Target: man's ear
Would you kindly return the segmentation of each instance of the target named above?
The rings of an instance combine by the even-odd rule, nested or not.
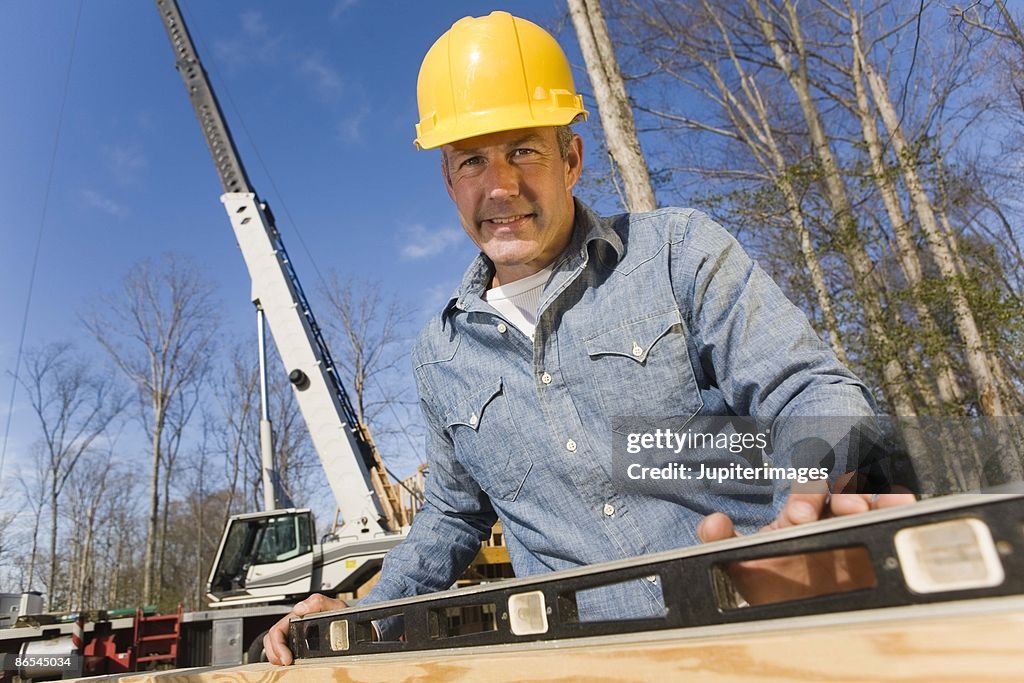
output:
[[[452,200],[455,200],[450,171],[448,167],[448,160],[447,153],[442,150],[440,161],[440,167],[446,190]]]
[[[578,134],[574,134],[569,147],[565,160],[567,169],[566,172],[566,182],[567,188],[571,190],[579,180],[582,171],[583,161],[583,143],[582,139]]]

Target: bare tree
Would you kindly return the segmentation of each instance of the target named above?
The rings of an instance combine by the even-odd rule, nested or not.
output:
[[[118,494],[104,497],[97,515],[103,522],[98,528],[95,549],[98,565],[105,568],[97,580],[97,603],[105,605],[129,605],[142,603],[144,549],[140,549],[138,539],[142,538],[142,523],[145,500],[141,490],[144,485],[131,468],[115,467],[109,475],[108,488]]]
[[[31,541],[30,550],[27,558],[22,558],[20,590],[35,590],[36,570],[39,559],[39,532],[42,522],[44,510],[47,504],[47,484],[48,480],[45,453],[41,443],[34,446],[35,478],[29,479],[23,475],[19,475],[17,480],[24,495],[24,499],[31,522],[31,529],[28,534]]]
[[[217,428],[211,447],[222,455],[226,468],[229,503],[225,512],[230,517],[238,508],[257,509],[263,506],[262,488],[263,484],[260,444],[260,398],[257,356],[254,349],[243,344],[232,350],[229,370],[219,379],[215,393],[218,404],[222,406],[222,417],[215,418],[228,428]],[[281,487],[295,504],[305,504],[307,481],[320,467],[291,385],[280,366],[271,361],[268,377],[268,411],[273,430],[273,456]],[[268,355],[275,355],[273,343],[268,344]]]
[[[153,597],[153,584],[157,553],[161,459],[165,453],[169,411],[179,393],[194,385],[204,374],[211,355],[216,324],[216,310],[209,293],[211,289],[196,268],[172,256],[165,256],[158,265],[145,262],[133,268],[125,278],[122,292],[118,296],[104,298],[105,310],[94,312],[84,323],[118,367],[136,387],[140,401],[140,416],[151,437],[151,461],[149,506],[143,575],[143,600],[149,602]]]
[[[244,508],[246,497],[243,488],[248,489],[247,465],[259,457],[259,375],[254,353],[246,353],[243,346],[232,349],[228,371],[221,375],[215,386],[214,394],[220,415],[205,414],[203,419],[204,433],[212,431],[213,435],[212,447],[224,464],[227,498],[219,528],[226,528],[229,519],[239,506]],[[257,480],[261,477],[257,472],[254,476]],[[218,425],[211,429],[212,422]]]
[[[415,403],[407,397],[410,390],[409,375],[405,367],[410,341],[407,329],[411,313],[382,291],[380,283],[366,283],[357,288],[351,280],[342,280],[333,272],[321,292],[328,309],[328,327],[336,357],[348,386],[357,416],[361,423],[372,428],[378,439],[385,434],[393,434],[402,427],[395,424],[390,410],[396,406]]]
[[[991,0],[991,5],[987,2],[976,1],[964,6],[954,4],[949,7],[949,14],[953,21],[975,27],[1011,44],[1024,55],[1024,33],[1021,29],[1018,22],[1009,11],[1004,0]]]
[[[100,592],[102,577],[110,568],[101,563],[100,551],[103,541],[101,537],[105,521],[103,515],[105,499],[117,498],[112,489],[119,469],[116,463],[116,452],[112,447],[103,452],[95,451],[85,456],[81,466],[69,481],[69,499],[75,503],[63,509],[62,516],[66,518],[68,527],[72,532],[67,535],[67,543],[70,559],[68,570],[69,597],[67,608],[71,610],[81,610],[102,605]]]
[[[199,403],[203,390],[203,385],[209,370],[208,366],[203,368],[194,381],[176,393],[169,405],[166,420],[167,436],[161,458],[164,475],[162,483],[164,500],[159,537],[159,548],[155,571],[156,583],[153,594],[162,599],[165,579],[165,565],[172,477],[185,435],[185,431]],[[174,598],[171,603],[179,601]]]
[[[960,281],[960,275],[951,243],[957,239],[955,233],[945,231],[940,227],[933,204],[928,195],[918,169],[918,160],[906,138],[897,109],[890,98],[887,85],[856,41],[854,47],[856,55],[862,66],[875,103],[891,139],[910,201],[925,239],[925,244],[942,275],[947,292],[953,304],[956,326],[964,344],[968,367],[977,387],[981,409],[984,415],[1005,415],[1003,401],[997,388],[992,366],[995,361],[986,351],[976,320]]]
[[[189,456],[187,470],[191,475],[185,482],[186,491],[184,504],[189,520],[184,526],[193,530],[188,536],[184,552],[173,552],[171,557],[181,559],[185,565],[177,575],[183,577],[190,577],[184,588],[183,602],[191,609],[199,609],[204,604],[206,591],[205,582],[212,556],[218,546],[219,530],[210,526],[210,520],[220,521],[220,515],[210,515],[205,502],[210,492],[216,491],[223,480],[214,478],[211,457],[215,455],[211,447],[211,432],[220,429],[220,425],[215,425],[208,414],[204,414],[201,425],[201,439]],[[230,506],[231,493],[221,488],[221,501],[227,501]]]
[[[14,539],[14,535],[11,531],[11,527],[16,518],[15,513],[11,512],[0,513],[0,581],[3,581],[7,574],[3,570],[8,566],[7,557],[12,554],[10,551],[12,547],[17,548],[22,547]]]
[[[700,16],[702,28],[680,32],[675,47],[690,60],[693,67],[683,72],[663,63],[665,70],[716,104],[725,119],[725,126],[662,110],[647,108],[647,112],[658,118],[689,129],[707,133],[742,144],[761,170],[747,172],[749,177],[760,176],[760,181],[774,186],[782,196],[784,214],[795,233],[798,246],[808,273],[825,332],[834,352],[844,363],[848,360],[832,296],[802,201],[800,163],[794,164],[787,156],[778,122],[772,119],[772,98],[766,95],[752,72],[736,52],[728,28],[712,11]],[[653,16],[645,13],[644,20],[651,26],[664,25],[665,15]],[[691,39],[699,32],[707,41],[718,40],[723,47],[709,51],[708,43]],[[673,31],[673,24],[664,28],[666,32]],[[708,168],[703,172],[713,174],[714,170]],[[734,167],[727,172],[735,173]]]
[[[625,194],[624,207],[629,211],[652,211],[657,205],[646,162],[639,143],[632,109],[599,0],[568,0],[568,5],[579,44],[584,57],[604,130],[606,143],[611,160],[613,177],[616,169],[622,177]]]
[[[32,409],[39,421],[45,462],[51,521],[49,551],[51,561],[48,584],[50,592],[49,603],[53,609],[53,593],[58,569],[57,544],[60,496],[80,459],[106,431],[125,406],[123,400],[116,392],[110,378],[90,372],[88,364],[75,356],[69,343],[50,344],[31,354],[28,359],[25,377],[21,382],[28,394]]]

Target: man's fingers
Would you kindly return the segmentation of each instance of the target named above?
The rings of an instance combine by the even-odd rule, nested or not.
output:
[[[913,503],[916,499],[914,494],[882,494],[875,496],[867,494],[837,494],[832,497],[830,506],[832,514],[839,516],[862,513],[874,509],[883,509]]]
[[[264,638],[264,650],[270,663],[278,665],[287,665],[292,663],[293,659],[292,653],[287,646],[287,636],[289,632],[291,619],[313,613],[325,611],[341,609],[348,606],[344,600],[333,598],[329,598],[320,594],[315,594],[296,604],[290,612],[271,627]]]
[[[286,636],[293,613],[290,613],[284,617],[273,625],[268,631],[264,638],[264,651],[269,662],[276,665],[287,665],[292,663],[293,659],[292,655],[286,644]]]
[[[702,519],[697,528],[697,533],[701,542],[705,543],[732,538],[736,536],[734,525],[729,517],[722,513],[716,512]]]
[[[821,518],[825,508],[827,495],[823,493],[792,493],[776,519],[775,528],[782,528],[815,521]]]
[[[916,502],[916,496],[911,493],[891,493],[889,494],[879,494],[873,504],[873,506],[878,509],[900,506]]]
[[[872,507],[870,495],[864,494],[851,494],[837,494],[832,496],[830,507],[832,514],[836,516],[842,516],[861,513],[869,511]]]

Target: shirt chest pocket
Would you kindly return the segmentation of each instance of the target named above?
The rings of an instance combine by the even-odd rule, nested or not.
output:
[[[458,400],[446,415],[445,421],[455,447],[455,456],[490,497],[506,501],[515,501],[533,464],[526,453],[511,412],[501,378],[467,397]]]
[[[685,329],[677,309],[672,310],[624,323],[585,341],[590,374],[607,417],[691,417],[699,411],[703,404],[689,358]]]

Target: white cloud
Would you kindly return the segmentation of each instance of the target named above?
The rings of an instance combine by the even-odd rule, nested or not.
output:
[[[93,190],[82,190],[82,197],[86,205],[114,216],[121,216],[127,213],[127,208],[111,199]]]
[[[246,11],[241,16],[241,23],[244,35],[251,38],[263,38],[267,36],[269,32],[267,24],[263,18],[262,13],[257,11]]]
[[[215,41],[214,48],[218,61],[230,69],[235,69],[250,63],[268,64],[276,60],[277,48],[281,41],[280,36],[271,36],[269,26],[260,11],[246,11],[241,14],[240,19],[241,32],[236,32],[236,37],[228,40]]]
[[[331,20],[337,20],[349,9],[357,4],[359,0],[336,0],[331,11],[330,16]]]
[[[444,228],[437,230],[429,230],[421,224],[413,224],[401,230],[403,245],[400,252],[402,258],[408,260],[418,260],[432,257],[441,253],[447,248],[460,242],[463,238],[463,231],[455,228]]]
[[[146,159],[139,147],[135,145],[114,144],[116,145],[105,145],[101,149],[106,164],[111,171],[115,179],[121,184],[126,185],[131,184],[138,180],[138,175],[146,166]]]
[[[363,141],[363,124],[369,112],[368,108],[364,108],[348,117],[342,119],[337,126],[337,131],[338,139],[344,142],[358,143]]]
[[[299,68],[300,73],[310,78],[315,88],[323,94],[330,95],[340,94],[343,86],[342,79],[338,71],[326,63],[320,55],[315,54],[307,57],[302,61]]]

